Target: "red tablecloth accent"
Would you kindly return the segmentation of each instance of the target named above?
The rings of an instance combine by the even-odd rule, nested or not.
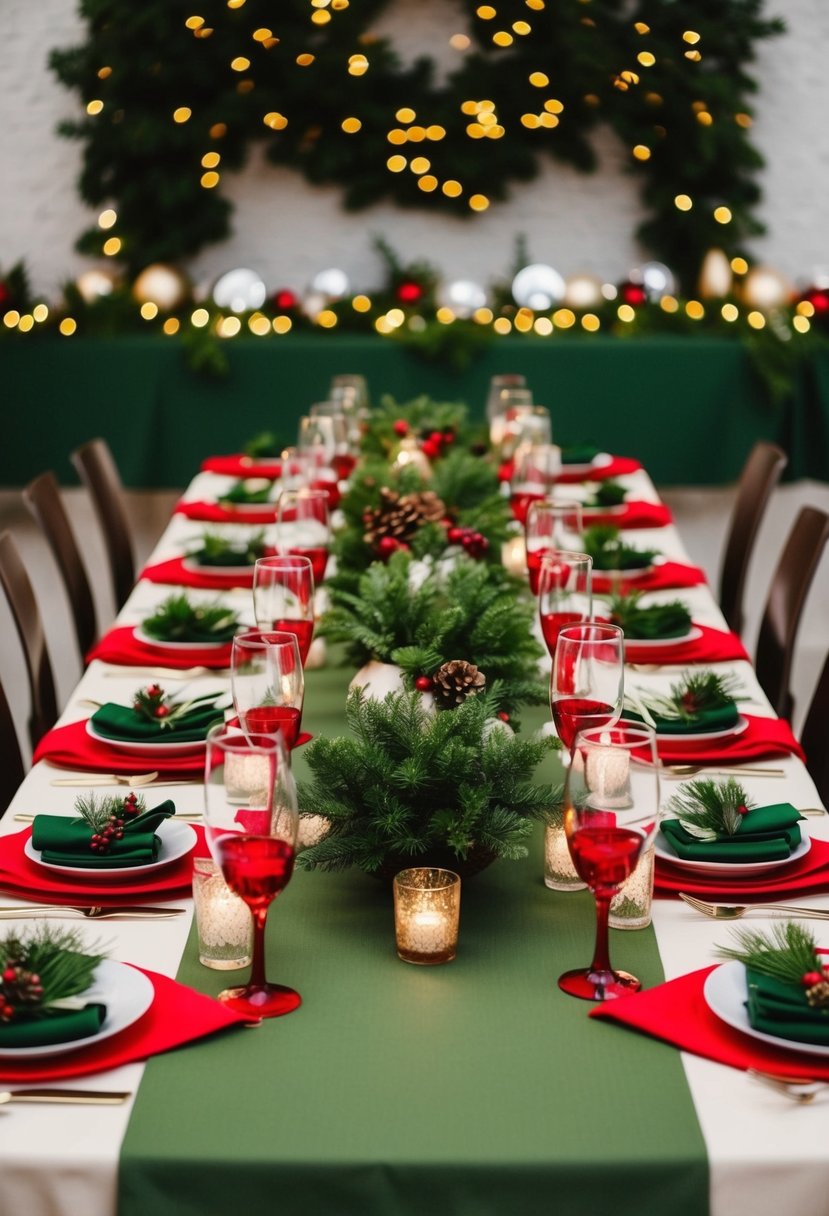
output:
[[[203,472],[210,472],[240,478],[252,478],[259,477],[269,479],[278,479],[282,473],[282,462],[277,458],[258,460],[241,453],[234,454],[213,456],[204,459],[200,467]]]
[[[684,870],[660,858],[656,857],[654,894],[658,897],[671,897],[681,892],[721,902],[750,903],[756,901],[778,901],[829,889],[829,842],[814,837],[809,853],[788,866],[774,869],[762,875],[741,877],[732,875],[705,874],[699,871]]]
[[[597,1006],[590,1011],[590,1016],[607,1019],[662,1040],[680,1049],[738,1069],[752,1068],[786,1077],[829,1079],[829,1058],[816,1056],[808,1056],[756,1040],[726,1025],[708,1008],[703,996],[704,981],[714,967],[706,967],[653,988]]]
[[[583,465],[577,468],[570,468],[565,464],[556,480],[558,483],[569,484],[590,481],[600,481],[614,478],[638,471],[643,467],[639,461],[629,457],[613,456],[609,463],[592,468],[588,472],[584,471]],[[499,481],[511,481],[514,473],[514,462],[511,460],[503,462],[499,467],[498,472]]]
[[[194,521],[214,523],[227,523],[257,525],[268,525],[276,522],[277,512],[276,504],[263,504],[255,509],[251,506],[241,509],[216,502],[180,500],[174,508],[174,512]]]
[[[651,591],[667,589],[676,589],[700,585],[706,582],[705,572],[698,567],[668,560],[655,566],[647,574],[631,578],[622,575],[602,573],[594,570],[592,583],[594,592],[598,594],[615,592],[626,593],[632,590]]]
[[[33,1058],[23,1061],[0,1059],[0,1079],[3,1083],[35,1086],[106,1071],[180,1047],[231,1027],[244,1025],[247,1019],[217,1001],[156,972],[136,967],[151,980],[155,993],[151,1006],[138,1021],[118,1034],[102,1041],[60,1056]]]
[[[203,827],[193,824],[197,841],[191,853],[158,870],[133,874],[123,869],[116,875],[101,876],[91,869],[88,878],[57,872],[36,864],[25,855],[24,847],[33,832],[31,826],[12,834],[0,836],[0,891],[30,902],[89,907],[93,906],[116,907],[144,902],[179,898],[191,892],[193,856],[208,856]]]
[[[609,525],[625,530],[641,528],[655,528],[665,526],[673,522],[672,512],[665,504],[639,500],[631,500],[624,503],[621,511],[588,509],[584,512],[583,519],[585,527],[597,525]]]
[[[625,640],[625,650],[627,661],[633,663],[655,663],[667,665],[691,663],[708,663],[737,660],[751,661],[739,636],[732,632],[726,632],[703,625],[698,625],[702,635],[690,641],[669,645],[655,645],[645,641]]]
[[[114,628],[104,635],[86,656],[87,662],[98,659],[111,664],[133,666],[153,665],[185,670],[195,666],[203,666],[218,669],[227,669],[230,663],[232,644],[227,643],[217,647],[189,648],[156,647],[135,637],[133,625]]]
[[[178,557],[146,567],[142,570],[140,578],[156,583],[164,583],[172,585],[215,590],[225,590],[239,587],[252,589],[253,581],[253,566],[243,573],[222,573],[222,567],[217,567],[196,571],[187,568],[183,565],[184,557]]]
[[[707,740],[683,740],[678,736],[658,736],[657,741],[657,751],[662,763],[729,764],[766,757],[793,754],[805,763],[805,755],[786,720],[745,714],[749,726],[741,733],[732,737]],[[643,753],[642,760],[647,759]]]
[[[171,777],[199,780],[204,778],[205,748],[196,743],[192,752],[171,754],[161,745],[150,750],[128,751],[94,739],[87,733],[85,720],[53,728],[40,740],[34,752],[33,762],[44,760],[53,765],[80,771],[129,774],[154,770]]]

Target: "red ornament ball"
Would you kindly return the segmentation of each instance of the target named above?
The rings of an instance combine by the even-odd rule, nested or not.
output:
[[[462,543],[464,533],[463,529],[456,527],[452,527],[448,530],[447,537],[448,541],[452,544]]]
[[[387,536],[380,539],[377,548],[381,557],[387,558],[393,553],[399,550],[408,550],[409,546],[393,537]]]
[[[435,442],[430,438],[423,441],[421,445],[421,449],[424,455],[429,459],[435,459],[440,455],[441,449],[440,444]]]
[[[407,304],[413,304],[419,301],[423,295],[423,288],[419,283],[414,280],[404,280],[395,288],[395,296],[400,303]]]
[[[497,717],[503,722],[507,723],[510,719],[510,715],[505,711],[498,711]]]
[[[299,297],[291,289],[280,289],[273,294],[272,299],[273,307],[280,312],[285,312],[297,309],[300,303]]]
[[[12,297],[11,290],[6,282],[0,279],[0,308],[5,307],[11,303]]]
[[[824,981],[825,977],[821,972],[816,971],[812,971],[804,974],[802,978],[802,983],[804,987],[811,987]]]
[[[415,688],[421,692],[427,692],[431,690],[433,686],[432,679],[428,676],[422,675],[415,678]]]
[[[829,288],[811,287],[804,292],[800,298],[802,302],[807,302],[811,304],[814,310],[815,316],[825,317],[829,315]]]
[[[402,419],[398,419],[393,424],[393,430],[398,436],[403,437],[407,435],[409,430],[408,423]]]
[[[640,306],[647,302],[647,294],[643,285],[629,280],[621,284],[618,290],[620,299],[625,303],[635,308]]]

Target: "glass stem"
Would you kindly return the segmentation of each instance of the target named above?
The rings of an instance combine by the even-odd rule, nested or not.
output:
[[[269,905],[265,905],[256,909],[251,909],[253,920],[253,943],[251,973],[249,984],[253,987],[262,987],[266,986],[265,969],[265,930],[268,913]]]
[[[608,924],[609,912],[612,895],[595,893],[596,915],[596,934],[593,957],[590,969],[591,973],[609,972],[612,970],[609,957]]]

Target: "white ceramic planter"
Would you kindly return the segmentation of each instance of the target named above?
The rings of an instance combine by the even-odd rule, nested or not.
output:
[[[387,694],[402,691],[404,687],[402,670],[398,665],[372,660],[356,673],[349,685],[349,691],[359,687],[367,698],[375,700],[383,700]]]

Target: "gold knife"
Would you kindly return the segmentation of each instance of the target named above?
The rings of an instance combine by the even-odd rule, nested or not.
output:
[[[0,1092],[0,1105],[15,1102],[92,1105],[112,1105],[121,1104],[131,1097],[131,1091],[94,1091],[42,1088],[28,1088],[19,1090]]]

